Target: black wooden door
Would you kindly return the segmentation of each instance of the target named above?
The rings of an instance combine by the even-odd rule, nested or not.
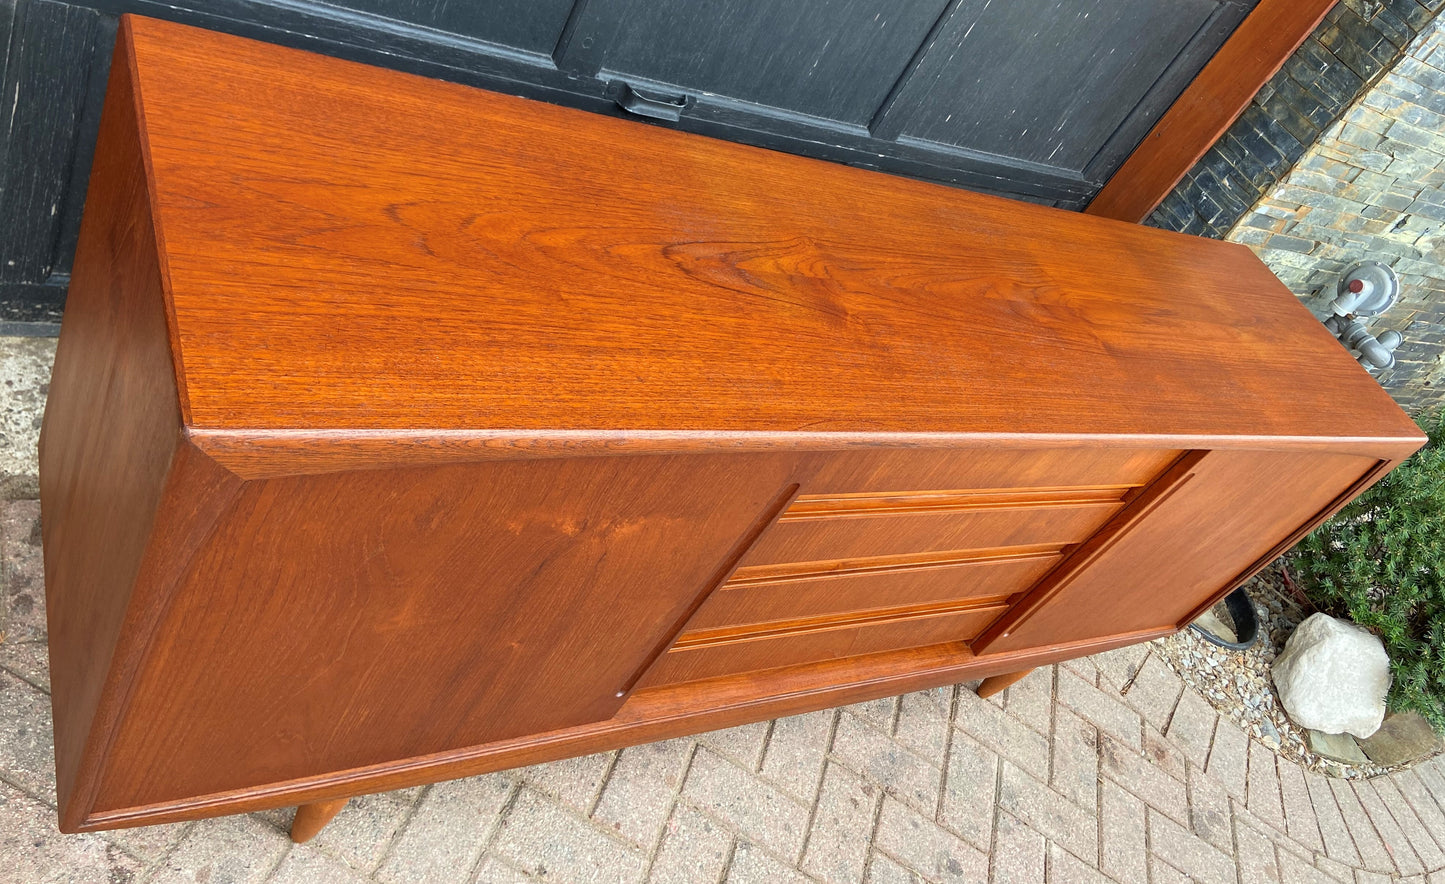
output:
[[[136,12],[381,65],[720,137],[1071,209],[1082,208],[1249,11],[1256,0],[331,0],[0,0],[0,45],[7,47],[0,71],[6,115],[0,125],[0,331],[45,331],[58,318],[80,215],[117,14]]]

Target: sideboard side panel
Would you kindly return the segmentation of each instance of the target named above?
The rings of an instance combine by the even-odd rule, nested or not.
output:
[[[104,693],[111,690],[112,660],[180,436],[181,417],[162,289],[162,277],[127,55],[123,45],[113,65],[64,320],[57,350],[40,442],[40,488],[59,804],[64,828],[73,829],[84,815],[84,769],[94,767],[100,750],[92,726]]]
[[[1047,603],[994,625],[974,646],[975,653],[994,654],[1042,648],[1120,634],[1177,629],[1206,600],[1217,595],[1290,536],[1328,510],[1345,492],[1379,467],[1379,459],[1350,454],[1222,450],[1205,453],[1170,494],[1134,523],[1116,542],[1052,593]]]

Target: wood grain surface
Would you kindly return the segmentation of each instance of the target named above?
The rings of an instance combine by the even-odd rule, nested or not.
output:
[[[1322,521],[1345,489],[1356,487],[1363,476],[1376,473],[1377,459],[1321,452],[1310,455],[1275,452],[1215,451],[1191,455],[1181,463],[1178,474],[1161,481],[1157,499],[1139,501],[1148,511],[1125,521],[1120,530],[1092,551],[1086,565],[1040,585],[1037,605],[1026,599],[972,646],[976,654],[1017,651],[1054,643],[1075,641],[1149,629],[1167,630],[1184,626],[1202,602],[1245,579],[1251,566],[1263,566],[1272,558],[1262,558],[1284,538],[1297,535],[1299,528]]]
[[[348,799],[342,798],[298,806],[290,828],[290,838],[295,843],[305,843],[319,833],[321,829],[345,807]]]
[[[647,675],[642,687],[655,687],[747,672],[763,672],[779,668],[973,638],[1007,607],[1002,601],[991,604],[961,604],[913,610],[905,609],[879,611],[870,617],[857,617],[832,624],[821,623],[815,618],[769,630],[727,629],[709,633],[687,633]]]
[[[165,800],[426,754],[612,717],[648,656],[736,561],[737,547],[769,522],[794,464],[783,455],[685,455],[529,460],[248,482],[190,566],[130,692],[96,799],[100,810]]]
[[[1366,392],[1374,383],[1246,248],[1090,218],[518,99],[140,18],[130,24],[191,426],[197,430],[340,432],[392,429],[491,432],[494,444],[547,445],[545,433],[578,433],[563,445],[678,432],[700,447],[787,444],[790,434],[862,434],[875,441],[910,434],[1202,434],[1225,438],[1388,436],[1409,430],[1397,408]],[[291,461],[328,456],[324,437],[291,452]]]
[[[151,218],[144,160],[125,46],[120,47],[110,74],[109,97],[101,125],[94,180],[53,373],[39,445],[43,546],[59,805],[83,808],[91,796],[74,794],[95,774],[106,731],[107,682],[112,654],[129,639],[123,626],[134,617],[133,595],[182,428],[172,363],[157,244]]]
[[[310,804],[1002,673],[1165,634],[1420,445],[1421,432],[1246,249],[981,197],[129,17],[124,18],[42,442],[41,476],[61,829],[68,831],[182,819],[287,803]]]
[[[877,469],[865,481],[843,456],[831,459],[833,483],[849,475],[861,490],[851,493],[811,493],[798,496],[751,547],[729,579],[703,603],[642,683],[653,686],[975,637],[1122,509],[1179,456],[1178,452],[1125,451],[1048,450],[998,453],[990,459],[972,451],[957,452],[947,489],[882,487]],[[888,459],[876,453],[869,458],[878,465],[902,458],[895,452]],[[803,481],[809,489],[826,487],[814,476]]]
[[[978,658],[960,641],[661,687],[637,692],[612,719],[571,728],[349,770],[154,804],[93,813],[78,829],[83,831],[162,823],[328,800],[456,778],[607,750],[909,692],[1053,662],[1155,638],[1159,634],[1127,634],[1096,642],[1056,646],[1025,654]]]
[[[712,595],[688,625],[694,630],[815,617],[911,605],[946,605],[970,599],[1002,600],[1033,584],[1060,561],[1064,553],[1059,546],[890,557],[859,562],[827,563],[828,569],[763,580],[737,574]]]

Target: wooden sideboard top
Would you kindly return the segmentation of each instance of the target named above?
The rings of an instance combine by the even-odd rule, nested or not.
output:
[[[1125,436],[1162,440],[1207,436],[1219,444],[1419,439],[1419,431],[1247,248],[1030,205],[606,117],[129,15],[120,42],[134,82],[165,276],[183,419],[203,447],[284,445],[291,436],[444,431],[519,444],[640,447],[943,443],[980,434],[1043,438]]]

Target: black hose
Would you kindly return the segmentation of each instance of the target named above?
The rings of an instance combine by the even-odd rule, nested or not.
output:
[[[1224,648],[1241,651],[1249,649],[1257,642],[1259,633],[1259,623],[1255,608],[1250,600],[1245,588],[1241,586],[1229,594],[1224,600],[1234,625],[1237,639],[1231,642],[1205,629],[1196,622],[1189,624],[1200,636],[1211,643]]]

